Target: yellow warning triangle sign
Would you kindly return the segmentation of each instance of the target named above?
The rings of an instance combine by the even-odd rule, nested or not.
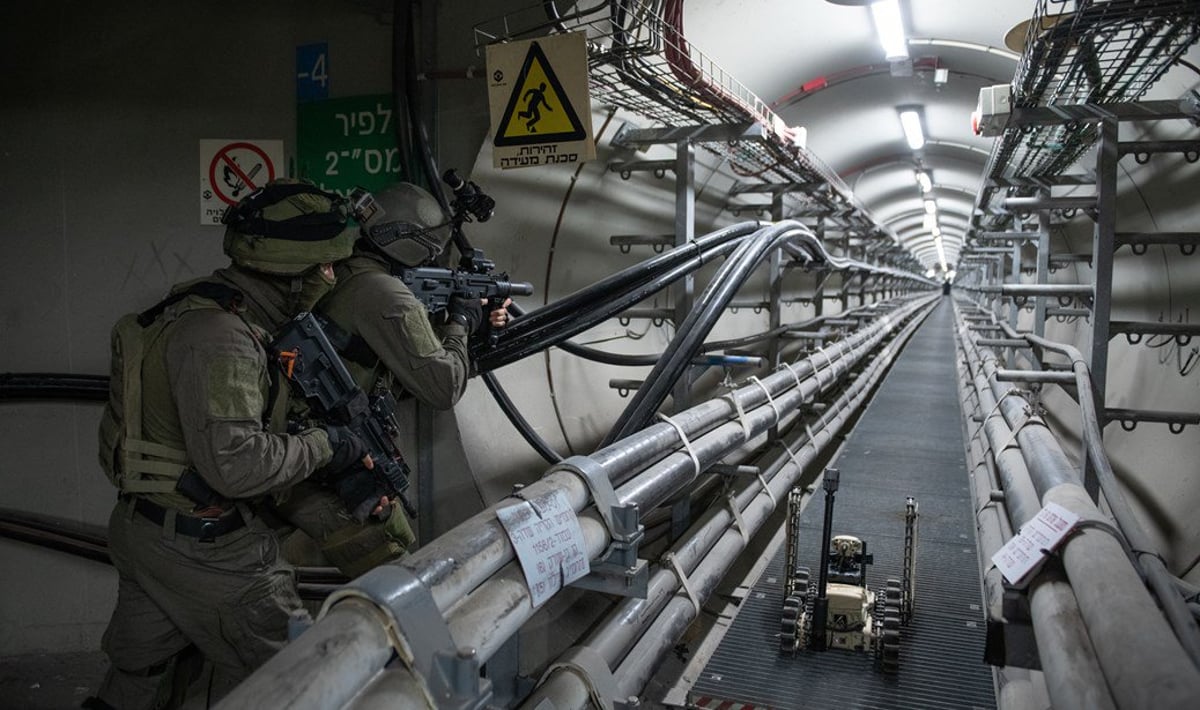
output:
[[[585,139],[587,134],[539,43],[535,41],[530,46],[500,122],[494,141],[495,146],[515,146]]]

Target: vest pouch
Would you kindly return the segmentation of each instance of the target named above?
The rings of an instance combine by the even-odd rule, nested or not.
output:
[[[120,489],[125,468],[122,464],[125,439],[133,426],[133,436],[140,436],[141,367],[144,349],[144,330],[137,320],[137,314],[128,314],[119,319],[112,329],[110,349],[111,357],[108,401],[104,409],[99,428],[99,463],[110,481]]]

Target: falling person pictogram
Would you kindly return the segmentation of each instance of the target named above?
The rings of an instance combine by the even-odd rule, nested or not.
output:
[[[526,128],[531,133],[537,133],[536,125],[541,119],[541,114],[538,106],[544,106],[547,111],[553,112],[553,109],[545,99],[546,83],[542,81],[537,89],[532,88],[527,90],[523,98],[526,102],[526,110],[517,113],[518,118],[528,119],[526,122]]]

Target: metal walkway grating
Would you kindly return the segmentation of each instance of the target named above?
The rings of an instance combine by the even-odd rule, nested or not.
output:
[[[778,652],[784,545],[743,602],[725,637],[691,690],[688,700],[696,707],[720,707],[725,700],[761,708],[871,708],[933,710],[953,710],[995,708],[992,668],[982,662],[985,637],[971,498],[964,455],[954,367],[953,314],[948,300],[944,298],[906,347],[850,436],[834,465],[842,472],[835,504],[833,533],[853,534],[865,539],[876,563],[868,569],[868,584],[877,591],[889,576],[899,576],[903,558],[904,502],[908,494],[919,500],[920,518],[914,617],[902,633],[900,674],[889,678],[875,671],[871,654],[803,651],[789,658]],[[801,516],[800,558],[816,573],[825,496],[819,491]]]

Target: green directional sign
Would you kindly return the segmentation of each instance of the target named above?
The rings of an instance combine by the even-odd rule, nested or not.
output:
[[[346,195],[358,185],[374,192],[401,179],[402,162],[395,135],[395,120],[392,96],[388,94],[376,94],[308,102],[298,104],[297,151],[297,172],[299,177],[311,180],[324,189]]]

